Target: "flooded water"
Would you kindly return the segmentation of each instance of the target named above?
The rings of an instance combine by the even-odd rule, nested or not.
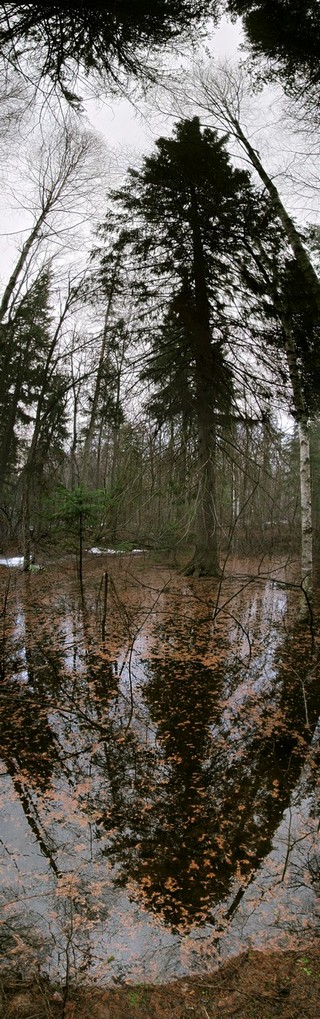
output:
[[[205,970],[248,945],[293,946],[314,935],[320,921],[317,912],[320,870],[318,842],[319,814],[317,803],[317,726],[320,704],[318,645],[311,628],[302,630],[296,622],[300,595],[294,584],[294,572],[279,562],[228,562],[222,582],[186,579],[173,567],[151,561],[147,554],[117,557],[93,551],[85,557],[83,599],[80,594],[73,557],[48,565],[42,572],[28,575],[3,563],[0,572],[1,596],[1,769],[0,836],[2,905],[0,934],[3,965],[18,965],[20,972],[35,967],[63,979],[66,971],[98,980],[161,980]]]

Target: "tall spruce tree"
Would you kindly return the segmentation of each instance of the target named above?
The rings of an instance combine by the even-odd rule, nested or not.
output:
[[[226,362],[224,344],[235,329],[234,304],[235,293],[241,285],[241,262],[247,255],[244,248],[245,232],[256,227],[258,204],[247,173],[231,166],[225,144],[214,131],[201,131],[198,118],[179,123],[173,138],[161,138],[157,143],[155,154],[145,159],[141,171],[130,171],[128,185],[113,196],[119,211],[110,229],[118,222],[119,247],[130,250],[131,267],[135,265],[132,294],[141,307],[142,323],[148,313],[148,331],[151,321],[159,341],[158,353],[154,350],[149,372],[157,374],[162,361],[165,373],[170,377],[171,393],[165,388],[166,396],[172,401],[191,401],[198,435],[198,489],[195,500],[196,548],[188,572],[198,575],[215,575],[219,574],[218,553],[218,530],[215,491],[215,458],[217,423],[230,415],[233,399],[233,385],[230,365]],[[188,383],[181,389],[186,367]],[[132,218],[132,229],[125,224]]]

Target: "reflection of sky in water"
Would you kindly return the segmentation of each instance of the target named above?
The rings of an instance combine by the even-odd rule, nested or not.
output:
[[[218,735],[220,731],[228,735],[230,740],[237,743],[243,739],[243,716],[246,708],[259,703],[260,696],[264,699],[271,697],[275,704],[277,700],[277,669],[275,663],[276,652],[283,638],[283,633],[279,627],[279,623],[285,615],[287,604],[287,595],[285,591],[276,591],[272,584],[266,584],[265,589],[252,599],[247,616],[241,622],[241,627],[235,624],[231,625],[230,640],[235,646],[239,656],[236,671],[234,667],[234,656],[229,655],[230,669],[226,668],[226,677],[220,700],[228,700],[228,705],[221,713],[219,724],[211,726],[211,735]],[[263,632],[268,634],[268,639],[260,640]],[[250,634],[250,651],[248,651],[248,638]],[[248,716],[244,724],[248,727]],[[277,621],[278,625],[273,622],[274,617]]]
[[[164,622],[164,645],[158,634],[140,629],[131,648],[125,647],[105,676],[115,685],[97,694],[94,684],[102,679],[89,669],[90,660],[80,613],[73,614],[69,604],[66,615],[59,618],[60,643],[57,654],[63,665],[66,690],[58,705],[49,697],[47,720],[58,740],[58,756],[63,754],[63,769],[54,768],[47,790],[40,792],[23,771],[3,776],[3,798],[0,805],[1,869],[4,908],[3,929],[15,944],[29,944],[30,958],[40,958],[47,969],[64,971],[66,944],[72,930],[75,964],[85,966],[96,977],[108,981],[111,975],[131,980],[164,979],[208,968],[217,955],[223,958],[249,944],[270,945],[306,928],[312,931],[315,924],[315,890],[308,862],[316,854],[317,822],[310,811],[310,777],[305,768],[274,834],[272,849],[250,877],[227,928],[226,915],[241,888],[236,876],[226,898],[213,907],[212,920],[184,935],[174,933],[138,901],[133,878],[125,890],[113,882],[121,870],[104,855],[112,843],[112,833],[100,823],[105,803],[124,792],[113,791],[114,773],[109,758],[116,746],[120,766],[123,757],[128,807],[134,799],[136,771],[142,751],[149,755],[143,767],[154,767],[155,783],[174,774],[172,763],[165,758],[165,740],[157,748],[158,724],[151,716],[145,693],[150,678],[149,655],[171,644],[175,655],[180,645]],[[245,736],[250,740],[259,728],[259,717],[249,720],[251,706],[265,703],[276,709],[283,684],[277,681],[276,653],[285,637],[278,623],[284,619],[288,595],[269,584],[257,588],[232,617],[227,617],[229,648],[233,641],[236,653],[226,653],[218,696],[220,707],[219,722],[207,720],[207,731],[213,743],[223,737],[225,758],[232,767]],[[25,690],[28,679],[28,661],[22,644],[16,650],[16,670]],[[15,621],[20,638],[27,631],[22,610]],[[209,743],[199,770],[205,772],[211,761]],[[128,822],[121,835],[129,840],[135,835]],[[183,585],[188,600],[191,587]],[[133,743],[126,743],[128,730]]]
[[[316,932],[317,901],[314,890],[305,883],[306,855],[315,856],[317,848],[317,822],[310,822],[307,799],[300,803],[298,790],[291,808],[287,810],[275,836],[273,849],[245,894],[229,929],[222,933],[225,912],[232,898],[215,910],[215,924],[208,924],[183,937],[166,930],[125,894],[112,886],[112,878],[103,862],[104,874],[101,878],[101,861],[90,859],[90,839],[81,843],[71,840],[67,847],[68,832],[60,858],[66,875],[59,888],[35,842],[30,837],[27,824],[18,802],[13,803],[11,794],[9,812],[0,812],[1,823],[5,821],[7,836],[7,849],[0,866],[5,869],[5,886],[3,922],[8,916],[18,932],[22,927],[22,940],[31,925],[31,939],[37,936],[35,948],[30,950],[30,958],[40,955],[47,970],[53,975],[58,971],[63,974],[66,940],[72,927],[74,932],[75,962],[78,967],[88,962],[91,975],[106,982],[112,977],[138,981],[155,979],[160,981],[208,969],[220,958],[224,959],[248,946],[273,947],[275,939],[280,946],[290,945],[290,936],[296,929],[301,932],[305,924],[311,935]],[[290,839],[292,847],[289,867],[284,880],[279,882],[279,875],[285,866]],[[70,886],[73,901],[61,893],[68,883],[71,870]]]

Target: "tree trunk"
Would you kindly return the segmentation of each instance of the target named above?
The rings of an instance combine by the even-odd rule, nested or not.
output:
[[[94,391],[89,422],[84,446],[83,459],[83,470],[85,475],[87,473],[93,438],[95,430],[100,398],[104,367],[105,361],[108,355],[109,341],[109,322],[112,305],[115,293],[120,257],[118,257],[113,272],[111,280],[105,317],[98,364]]]
[[[196,545],[193,557],[185,570],[186,575],[191,575],[200,577],[209,576],[220,576],[217,545],[217,521],[215,499],[215,435],[210,412],[208,412],[204,398],[203,403],[203,413],[199,409],[197,422],[198,436],[198,484],[196,512]]]
[[[316,305],[320,313],[320,282],[302,242],[301,237],[295,226],[293,221],[287,212],[282,202],[278,191],[272,180],[265,170],[256,152],[242,132],[239,122],[235,120],[237,133],[253,165],[257,171],[269,194],[273,204],[275,212],[281,222],[287,238],[295,256],[297,264],[305,281],[308,288],[312,294]]]
[[[23,246],[18,260],[16,264],[3,294],[0,305],[0,322],[3,321],[7,313],[10,301],[13,296],[17,282],[21,273],[25,266],[29,255],[33,246],[38,239],[43,225],[50,208],[50,202],[48,200]]]
[[[198,476],[199,480],[196,507],[196,545],[193,558],[186,568],[186,575],[203,576],[220,576],[218,559],[217,538],[217,520],[215,500],[215,435],[214,408],[215,398],[214,387],[219,385],[218,378],[214,379],[213,362],[213,352],[209,305],[206,280],[206,267],[199,219],[196,189],[190,186],[193,250],[193,267],[195,291],[195,313],[192,325],[192,335],[194,348],[198,443]]]
[[[244,133],[238,120],[232,113],[230,108],[226,107],[226,121],[232,126],[235,137],[239,140],[269,194],[276,214],[281,223],[288,241],[291,247],[308,290],[312,294],[316,306],[320,313],[320,281],[304,246],[300,235],[296,228],[292,219],[287,212],[281,200],[278,190],[262,164],[257,151],[253,147]]]
[[[116,496],[117,482],[117,478],[119,467],[120,435],[120,427],[118,426],[112,429],[112,456],[110,474],[110,488],[112,499],[111,538],[112,542],[116,542],[118,535],[119,512],[119,508],[118,504],[113,502]]]
[[[282,323],[284,333],[286,354],[298,425],[300,474],[301,541],[301,581],[306,597],[302,606],[302,615],[304,610],[308,613],[309,608],[308,604],[312,599],[313,563],[312,528],[312,499],[310,453],[310,423],[308,419],[303,390],[300,380],[295,343],[290,326],[283,314]]]
[[[320,422],[318,421],[312,424],[310,437],[311,441],[311,477],[312,499],[312,522],[313,544],[313,582],[314,590],[318,592],[318,597],[320,594]]]
[[[313,554],[312,539],[312,498],[310,456],[310,424],[298,359],[296,344],[290,321],[279,297],[277,287],[277,279],[271,281],[268,288],[282,327],[287,364],[292,389],[295,417],[298,424],[300,472],[301,543],[301,582],[306,595],[302,609],[301,619],[305,610],[309,614],[309,605],[312,599],[313,568],[312,561]],[[255,253],[256,262],[263,271],[263,263]],[[265,273],[266,282],[268,287],[268,278]]]

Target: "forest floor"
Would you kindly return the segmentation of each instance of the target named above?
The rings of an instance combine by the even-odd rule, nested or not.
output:
[[[228,1019],[232,1016],[245,1019],[318,1019],[320,996],[320,948],[306,946],[304,952],[291,951],[277,952],[251,951],[231,960],[210,976],[186,978],[164,985],[124,985],[108,988],[71,986],[67,994],[36,981],[22,983],[12,977],[3,978],[0,1005],[0,1019],[194,1019]]]

